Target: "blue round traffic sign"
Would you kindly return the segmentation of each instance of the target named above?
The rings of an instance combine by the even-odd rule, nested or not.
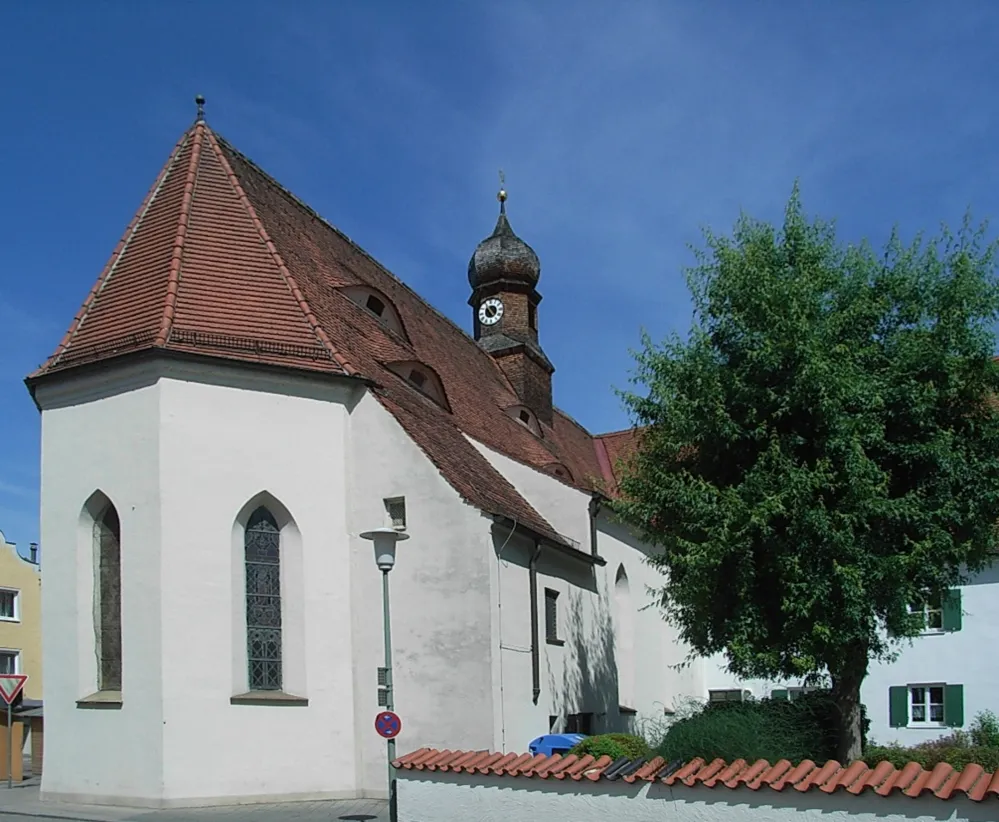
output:
[[[391,739],[395,737],[400,733],[402,725],[400,717],[392,711],[385,711],[377,714],[375,721],[375,727],[378,734],[384,738]]]

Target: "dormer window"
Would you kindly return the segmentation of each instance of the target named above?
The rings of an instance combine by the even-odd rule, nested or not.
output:
[[[386,367],[417,390],[450,412],[450,410],[443,384],[436,372],[430,367],[423,363],[417,362],[398,362],[386,364]]]
[[[372,294],[369,294],[365,303],[365,306],[371,313],[380,318],[383,316],[386,308],[385,303],[376,296]]]
[[[400,316],[386,295],[369,286],[363,285],[351,285],[341,289],[345,296],[385,326],[403,337],[407,338]]]
[[[517,405],[504,409],[506,414],[528,429],[536,436],[543,437],[543,432],[536,416],[533,411],[525,406]]]
[[[545,466],[545,470],[555,476],[568,482],[573,482],[573,475],[566,466],[560,463],[552,463]]]

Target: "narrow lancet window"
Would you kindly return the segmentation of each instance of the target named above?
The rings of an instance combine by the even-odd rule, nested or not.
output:
[[[245,530],[244,545],[246,584],[246,617],[249,690],[282,690],[282,622],[280,566],[280,530],[274,517],[266,507],[259,507],[250,516]]]

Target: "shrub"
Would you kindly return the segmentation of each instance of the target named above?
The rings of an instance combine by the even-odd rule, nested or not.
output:
[[[957,770],[962,770],[969,764],[978,764],[987,771],[999,770],[999,747],[991,747],[971,745],[941,746],[934,743],[929,743],[908,748],[897,745],[881,746],[870,746],[864,753],[863,759],[868,766],[873,767],[883,761],[888,761],[898,769],[911,762],[916,762],[927,770],[931,770],[942,761]]]
[[[624,757],[631,759],[645,758],[651,755],[651,750],[648,744],[643,738],[629,734],[612,733],[586,737],[569,752],[577,756],[591,755],[597,758],[604,755],[610,756],[614,760]]]
[[[981,747],[999,748],[999,720],[993,712],[988,710],[977,713],[969,729],[971,745]]]
[[[741,758],[750,760],[765,759],[771,762],[787,759],[794,763],[807,759],[823,762],[836,757],[837,739],[837,709],[827,690],[803,693],[796,701],[765,699],[757,702],[713,703],[677,721],[670,727],[658,748],[658,753],[668,760],[689,760],[699,756],[707,760],[721,758],[728,762]],[[865,710],[862,714],[862,735],[866,736],[869,723]]]

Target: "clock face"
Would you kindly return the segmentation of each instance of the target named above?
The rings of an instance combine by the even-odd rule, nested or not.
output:
[[[504,308],[502,301],[497,298],[490,298],[481,303],[478,313],[478,318],[481,323],[485,325],[492,325],[496,323],[501,319]]]

